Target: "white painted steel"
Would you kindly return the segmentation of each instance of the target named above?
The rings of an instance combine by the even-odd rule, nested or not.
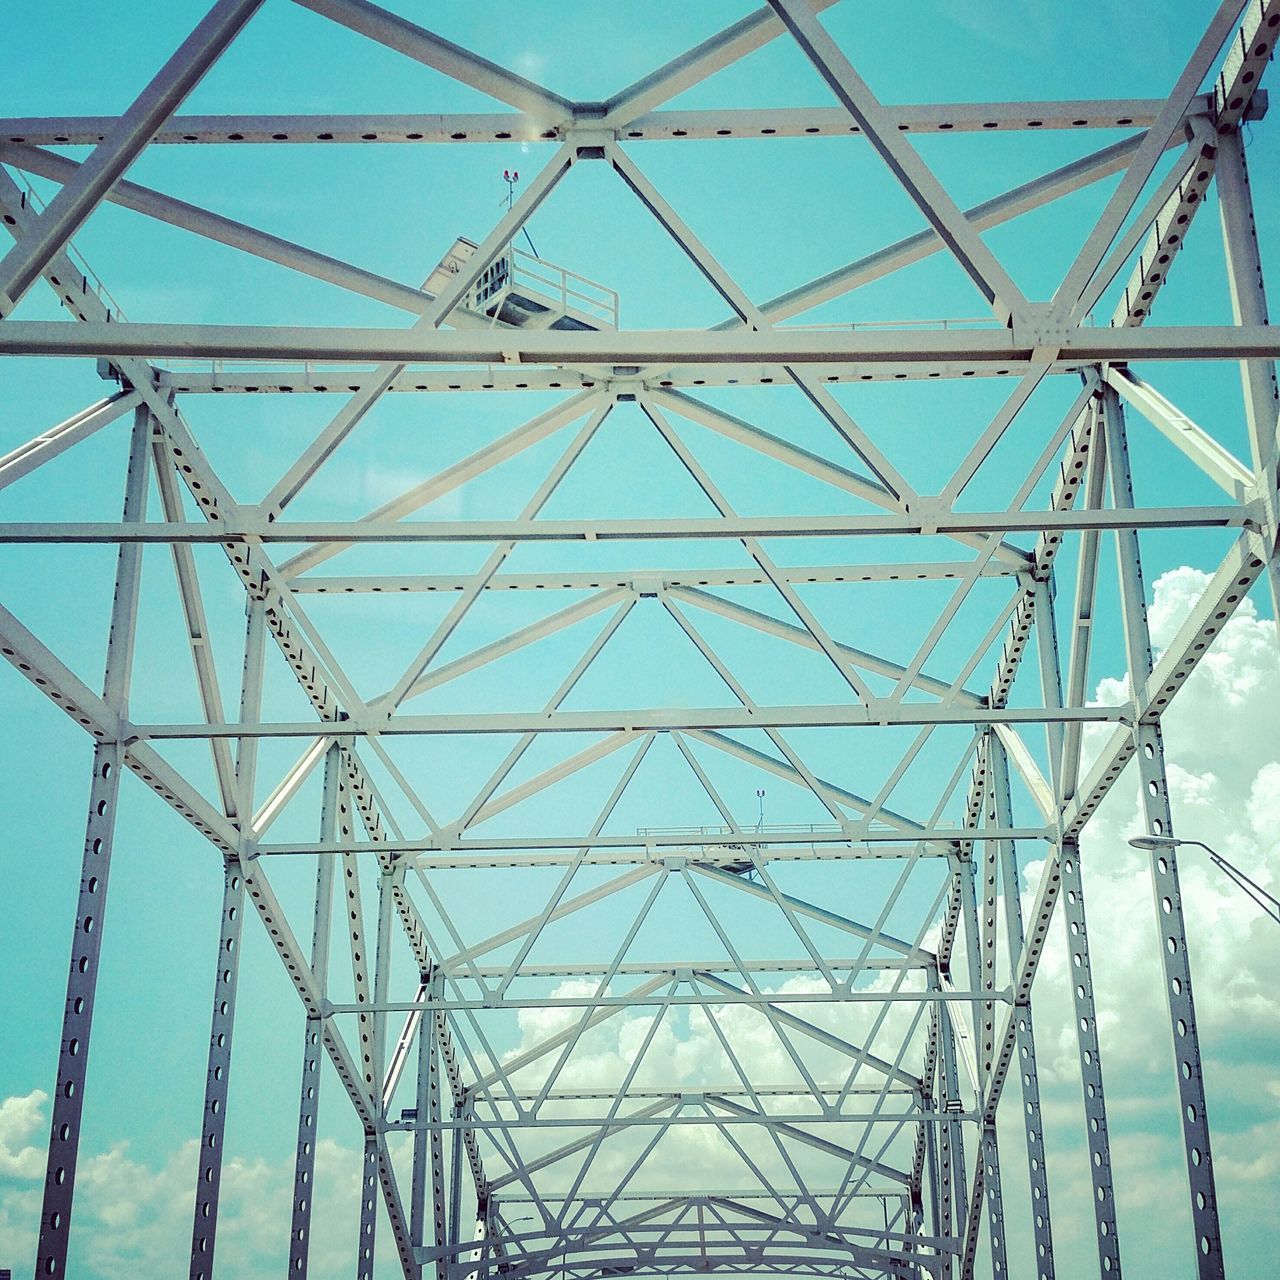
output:
[[[0,458],[1,489],[136,411],[122,520],[0,523],[0,544],[115,546],[118,570],[103,694],[95,693],[12,613],[0,606],[0,654],[94,738],[94,773],[38,1255],[39,1274],[64,1275],[102,915],[120,769],[129,768],[215,847],[225,872],[190,1275],[212,1276],[242,913],[251,903],[302,1002],[302,1065],[288,1274],[308,1273],[322,1061],[334,1068],[363,1134],[356,1274],[392,1256],[404,1276],[528,1278],[723,1271],[903,1277],[1018,1274],[1020,1239],[1030,1240],[1040,1280],[1056,1274],[1031,994],[1059,897],[1067,926],[1100,1274],[1120,1276],[1112,1167],[1080,861],[1080,835],[1129,760],[1137,756],[1148,834],[1170,840],[1161,715],[1258,577],[1279,585],[1275,357],[1239,127],[1265,111],[1256,89],[1280,26],[1280,0],[1222,3],[1167,98],[885,106],[819,16],[830,0],[774,0],[600,102],[576,102],[367,0],[297,0],[298,5],[510,108],[451,115],[171,115],[258,5],[222,0],[123,116],[0,119],[0,162],[62,184],[42,212],[0,167],[0,213],[15,245],[0,262],[0,315],[43,274],[71,319],[0,322],[0,357],[99,357],[121,389]],[[336,143],[545,143],[543,168],[437,295],[122,179],[146,145]],[[754,301],[635,157],[632,142],[834,138],[880,157],[929,227],[768,300]],[[598,160],[627,187],[733,313],[713,330],[517,331],[464,306],[474,283],[575,165]],[[408,313],[410,329],[122,323],[70,255],[69,239],[104,200]],[[385,394],[550,392],[558,402],[354,520],[279,518],[355,431],[368,432]],[[1182,901],[1172,849],[1150,848],[1200,1276],[1224,1275]],[[840,383],[1008,378],[1001,408],[955,449],[960,461],[938,495],[917,492],[896,438],[853,417]],[[541,517],[594,437],[628,404],[705,498],[705,517]],[[306,393],[346,398],[311,441],[286,456],[262,503],[238,502],[181,411],[184,395]],[[1131,129],[1130,136],[962,211],[922,160],[911,133]],[[201,715],[190,723],[136,721],[128,700],[140,564],[149,544],[168,546]],[[361,689],[325,639],[324,597],[448,594],[443,617],[387,689]],[[943,251],[955,258],[994,318],[806,328],[782,323]],[[649,615],[671,627],[689,662],[718,679],[726,705],[582,706],[625,625]],[[1121,175],[1052,300],[1024,297],[982,233],[1115,174]],[[1234,541],[1187,622],[1153,663],[1139,550],[1144,534],[1229,529]],[[1191,327],[1146,324],[1196,211],[1217,183],[1234,323]],[[678,110],[663,105],[774,40],[791,40],[838,106]],[[1239,362],[1250,451],[1246,463],[1176,406],[1146,367],[1174,361]],[[1133,505],[1121,398],[1224,495],[1218,505]],[[697,447],[701,431],[832,495],[832,510],[741,512]],[[239,717],[223,709],[198,558],[220,546],[249,610]],[[564,431],[517,517],[421,518],[422,509]],[[410,736],[445,747],[474,735],[508,735],[511,744],[484,781],[440,805],[397,751]],[[551,693],[495,710],[434,711],[429,698],[514,663],[535,674],[548,640],[579,645]],[[922,637],[895,650],[877,625],[852,625],[817,602],[867,589],[901,600],[915,583],[951,583]],[[718,824],[617,829],[646,765],[667,749]],[[825,454],[794,444],[781,424],[737,417],[691,387],[791,387],[829,435]],[[1007,500],[961,501],[1064,376],[1073,388]],[[845,696],[810,705],[746,679],[739,645],[769,642],[842,683]],[[722,1054],[718,1083],[676,1087],[646,1079],[646,1053],[683,1016]],[[739,1172],[739,1187],[654,1193],[645,1178],[679,1179],[662,1144],[680,1130],[705,1135]],[[1006,1212],[995,1122],[1010,1072],[1018,1072],[1031,1220]],[[1094,631],[1119,620],[1132,689],[1121,706],[1087,705]],[[473,572],[359,571],[388,544],[485,546]],[[822,822],[768,824],[721,781],[725,765],[806,798]],[[270,880],[275,857],[307,858],[317,874],[309,954]],[[471,614],[511,591],[554,593],[545,613],[466,645]],[[315,717],[272,720],[261,711],[268,637],[295,677]],[[519,911],[491,918],[450,905],[457,876],[517,886]],[[641,953],[675,894],[716,941]],[[270,841],[273,824],[303,800],[324,758],[319,841]],[[816,732],[854,752],[895,736],[876,781],[816,761]],[[858,875],[862,858],[896,867],[873,895],[826,899],[798,876]],[[539,827],[524,815],[607,769],[604,804]],[[575,1078],[593,1035],[627,1028],[615,1087]],[[159,754],[181,740],[208,742],[216,800]],[[1072,596],[1062,654],[1054,622],[1058,552],[1070,543]],[[554,951],[610,911],[610,941],[589,958]],[[271,739],[303,738],[295,764],[256,785]],[[1045,865],[1024,921],[1018,853],[1029,840]],[[328,962],[335,937],[351,969],[350,998],[332,998]],[[786,947],[764,950],[739,925],[764,911]],[[1100,542],[1114,537],[1120,557],[1116,600],[1099,573]],[[525,1011],[558,1016],[514,1051],[509,1032]],[[1081,749],[1087,724],[1113,726],[1088,769]],[[928,767],[934,794],[904,802],[903,779]],[[1110,326],[1086,321],[1126,278]],[[571,570],[537,567],[555,549],[582,555]],[[706,567],[652,568],[669,547]],[[388,1059],[387,1018],[407,1015]],[[1039,670],[1015,683],[1032,640]],[[406,1074],[416,1107],[392,1107]],[[45,148],[91,145],[83,162]],[[408,1162],[388,1134],[413,1133]],[[150,468],[159,509],[144,520]],[[783,1065],[762,1071],[753,1042]],[[1212,92],[1199,93],[1226,42]]]

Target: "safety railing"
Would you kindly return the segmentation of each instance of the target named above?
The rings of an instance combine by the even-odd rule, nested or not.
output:
[[[82,293],[92,291],[102,303],[106,311],[106,320],[125,321],[126,317],[122,308],[87,262],[74,243],[69,241],[64,249],[80,274],[80,286]],[[41,215],[45,208],[45,202],[21,170],[11,169],[22,189],[22,203]]]
[[[501,298],[512,292],[525,292],[533,295],[534,300],[550,302],[561,314],[574,315],[597,327],[617,329],[619,320],[619,296],[617,292],[574,272],[510,245],[481,274],[469,295],[469,304],[473,309],[486,312]]]
[[[636,827],[636,834],[640,839],[675,838],[695,840],[701,837],[739,836],[788,834],[837,835],[849,837],[852,828],[861,827],[860,823],[852,822],[843,826],[836,823],[796,824],[767,824],[745,823],[736,828],[722,825],[662,827]],[[904,839],[911,834],[892,824],[879,821],[873,821],[865,827],[866,832],[885,833],[901,832]],[[950,821],[940,821],[932,825],[936,829],[959,829],[960,824]]]
[[[826,332],[877,331],[900,329],[915,330],[964,330],[978,328],[1004,328],[1005,324],[993,315],[974,317],[949,317],[935,318],[783,324],[776,326],[780,330]],[[1094,326],[1095,320],[1091,311],[1079,322],[1084,326]]]

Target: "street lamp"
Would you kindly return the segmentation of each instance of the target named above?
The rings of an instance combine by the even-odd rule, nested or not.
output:
[[[1147,835],[1132,838],[1128,842],[1132,847],[1149,852],[1163,848],[1173,848],[1181,846],[1194,846],[1205,850],[1209,855],[1211,861],[1216,865],[1271,918],[1280,924],[1280,901],[1208,845],[1200,841],[1156,835]]]

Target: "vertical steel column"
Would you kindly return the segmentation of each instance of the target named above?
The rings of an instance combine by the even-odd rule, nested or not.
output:
[[[1059,849],[1060,894],[1066,931],[1076,1038],[1081,1075],[1100,1272],[1105,1277],[1121,1276],[1113,1177],[1084,894],[1078,842],[1065,839]],[[1061,672],[1052,592],[1047,583],[1037,596],[1038,640],[1044,706],[1053,708],[1062,704]],[[1062,792],[1069,778],[1073,789],[1077,770],[1067,767],[1065,737],[1060,726],[1048,726],[1049,750],[1055,782],[1055,797],[1060,808],[1068,797]],[[1095,406],[1089,496],[1096,494],[1094,480],[1102,481],[1096,470],[1105,460],[1105,405]],[[1076,636],[1084,657],[1090,644],[1087,627],[1085,636]],[[1081,556],[1081,567],[1092,562],[1086,547]],[[1077,598],[1077,624],[1084,600]],[[1082,678],[1073,671],[1073,688]],[[1079,738],[1069,750],[1078,751]]]
[[[989,1220],[990,1251],[993,1276],[999,1278],[1008,1275],[1002,1195],[1002,1187],[995,1127],[991,1125],[983,1125],[978,1159],[983,1163],[984,1184]]]
[[[997,953],[997,884],[999,872],[998,847],[996,840],[986,839],[982,842],[982,898],[979,936],[981,988],[985,995],[981,1028],[977,1036],[978,1071],[982,1096],[986,1095],[994,1055],[995,1023],[994,995]],[[992,1270],[995,1277],[1007,1276],[1007,1255],[997,1134],[993,1123],[983,1125],[981,1153],[984,1171],[984,1186],[987,1202]],[[985,791],[983,808],[988,825],[995,823],[992,758],[999,745],[994,733],[988,729],[984,736]]]
[[[370,1091],[375,1106],[381,1115],[385,1105],[382,1095],[385,1070],[387,1015],[385,1007],[390,984],[391,960],[391,934],[396,889],[403,883],[403,865],[392,862],[390,870],[379,872],[378,914],[373,989],[374,1002],[372,1059],[373,1067]]]
[[[305,1277],[308,1269],[315,1154],[321,1075],[321,1018],[307,1017],[305,1029],[290,1243],[289,1276]],[[327,992],[328,979],[335,853],[325,852],[318,855],[311,965],[317,989],[322,996]],[[339,750],[336,744],[329,748],[325,761],[320,838],[323,843],[333,843],[337,834],[342,793]]]
[[[966,951],[970,989],[976,992],[990,992],[994,985],[995,908],[994,903],[994,856],[987,841],[988,851],[984,856],[984,912],[980,922],[975,885],[977,866],[972,855],[957,864],[965,929]],[[987,1201],[993,1275],[1004,1276],[1007,1267],[998,1148],[994,1127],[984,1125],[978,1135],[975,1157],[974,1179],[981,1178],[983,1192]],[[991,1002],[980,998],[973,1002],[975,1054],[979,1098],[985,1095],[994,1043],[994,1010]],[[970,1204],[969,1220],[964,1223],[965,1246],[961,1275],[967,1278],[972,1272],[981,1218],[981,1199]]]
[[[1023,1123],[1031,1194],[1036,1270],[1040,1280],[1054,1280],[1055,1272],[1047,1175],[1043,1136],[1043,1119],[1039,1092],[1032,1010],[1029,1002],[1018,1009],[1015,1032],[1023,1106]],[[1000,872],[1005,911],[1010,973],[1016,973],[1026,944],[1019,892],[1019,875],[1014,841],[999,842]],[[997,735],[992,735],[989,768],[996,826],[1007,828],[1013,825],[1007,761],[1004,747]]]
[[[71,949],[37,1256],[36,1274],[43,1277],[65,1277],[91,1031],[123,754],[118,742],[99,742],[94,751],[81,879]],[[104,680],[104,698],[114,711],[126,715],[134,649],[142,553],[141,543],[123,543],[119,549]],[[137,409],[134,417],[123,506],[124,521],[142,521],[145,516],[151,419],[146,408]]]
[[[983,852],[981,881],[982,893],[980,931],[981,988],[985,996],[978,1048],[979,1070],[984,1089],[991,1070],[994,1055],[995,1021],[994,999],[997,953],[997,887],[999,864],[997,842],[986,838],[982,843]],[[994,807],[988,802],[988,820],[994,823]],[[991,744],[988,748],[988,777],[990,773]]]
[[[249,713],[260,717],[264,669],[266,630],[264,601],[252,598],[248,601],[241,700],[242,719],[249,719]],[[258,754],[260,738],[248,737],[240,740],[236,760],[237,813],[240,829],[247,834],[252,826]]]
[[[426,1007],[419,1014],[415,1109],[415,1126],[413,1136],[412,1182],[410,1213],[411,1242],[415,1249],[420,1249],[426,1245],[425,1235],[428,1153],[427,1122],[430,1110],[431,1080],[434,1052],[434,1020]]]
[[[1199,1277],[1203,1280],[1221,1280],[1224,1274],[1220,1229],[1185,926],[1175,850],[1168,846],[1151,851],[1152,880],[1167,1006],[1171,1025]],[[1162,736],[1158,721],[1140,703],[1153,667],[1138,538],[1135,530],[1116,530],[1126,648],[1133,694],[1138,703],[1139,720],[1134,732],[1146,833],[1172,837],[1173,829]],[[1107,388],[1104,401],[1114,507],[1121,509],[1133,506],[1131,476],[1122,411],[1115,392]]]
[[[375,1011],[372,1018],[372,1044],[370,1050],[372,1069],[368,1087],[378,1128],[373,1132],[374,1150],[379,1159],[375,1167],[379,1180],[382,1173],[381,1160],[385,1139],[381,1126],[386,1119],[383,1086],[385,1069],[387,1016],[385,1009],[391,972],[391,930],[394,906],[395,876],[404,874],[402,865],[398,872],[393,862],[391,871],[380,871],[378,885],[378,908],[375,957],[372,988]],[[366,1214],[362,1211],[361,1232],[362,1242],[365,1235]],[[376,1215],[369,1215],[370,1224],[376,1221]],[[368,1138],[366,1134],[366,1161],[367,1165]],[[368,1242],[372,1247],[372,1232]]]
[[[438,974],[426,985],[426,1003],[420,1020],[416,1125],[414,1133],[413,1168],[412,1234],[415,1247],[429,1244],[440,1246],[446,1242],[442,1124],[442,1107],[438,1050],[443,1015],[433,1011],[431,1005],[443,994]],[[432,1202],[432,1239],[427,1241],[427,1197],[429,1189]],[[442,1280],[447,1270],[447,1259],[438,1258],[435,1265],[437,1276]],[[455,1147],[460,1140],[461,1131],[455,1129]]]
[[[1260,326],[1269,324],[1264,279],[1257,238],[1249,179],[1241,136],[1237,129],[1217,137],[1216,171],[1222,226],[1234,320],[1237,325]],[[1276,428],[1280,405],[1274,360],[1257,359],[1240,363],[1246,415],[1255,468],[1275,465],[1277,452]]]
[[[1066,706],[1076,708],[1085,704],[1097,590],[1098,553],[1101,530],[1080,531],[1074,602],[1072,612],[1070,661],[1066,685]],[[1083,725],[1075,721],[1062,726],[1046,725],[1046,729],[1059,809],[1076,796],[1080,772]],[[1101,510],[1106,490],[1106,437],[1099,398],[1090,400],[1087,474],[1081,504],[1082,509]],[[1043,688],[1061,701],[1063,686],[1061,658],[1055,625],[1037,626]],[[1052,575],[1044,590],[1042,620],[1053,623]]]
[[[356,1273],[357,1280],[374,1280],[374,1252],[379,1171],[378,1164],[378,1140],[375,1134],[365,1134],[361,1189],[361,1204]]]
[[[1269,323],[1264,278],[1256,233],[1250,186],[1242,139],[1238,128],[1217,137],[1216,173],[1224,244],[1234,319],[1237,325],[1265,325]],[[1275,361],[1259,359],[1242,361],[1240,367],[1247,425],[1254,468],[1264,477],[1264,497],[1274,538],[1276,521],[1280,518],[1280,500],[1277,495],[1277,419],[1280,410]],[[1269,578],[1275,615],[1280,619],[1280,564],[1273,555],[1269,567]]]
[[[450,1201],[447,1243],[455,1246],[460,1243],[461,1203],[463,1168],[463,1129],[457,1123],[465,1114],[462,1104],[455,1099],[452,1110],[455,1126],[452,1131],[452,1164],[450,1184]],[[448,1275],[448,1263],[444,1272]]]
[[[1116,1224],[1114,1186],[1109,1146],[1109,1134],[1104,1093],[1079,851],[1075,840],[1064,840],[1060,846],[1059,865],[1062,878],[1061,895],[1070,961],[1069,968],[1084,1102],[1100,1272],[1108,1278],[1121,1275],[1121,1265]]]
[[[435,1244],[445,1243],[445,1223],[443,1135],[441,1126],[442,1118],[442,1093],[440,1079],[440,1065],[435,1046],[443,1039],[445,1028],[445,1014],[438,1010],[431,1017],[433,1029],[432,1052],[429,1064],[429,1132]],[[441,1257],[436,1264],[437,1280],[444,1280],[447,1270],[447,1260]],[[438,975],[432,987],[432,996],[438,999],[443,996],[442,980]]]
[[[953,1235],[953,1188],[951,1182],[952,1164],[952,1122],[948,1119],[936,1125],[935,1158],[934,1226],[936,1235],[943,1238]],[[931,1036],[936,1039],[938,1056],[937,1073],[937,1108],[945,1116],[947,1109],[947,1090],[943,1046],[947,1031],[942,1014],[944,1006],[943,1001],[935,1001],[931,1011]],[[953,1254],[947,1252],[940,1255],[940,1278],[950,1280],[953,1264]],[[930,989],[938,990],[938,976],[931,972],[929,976]]]
[[[356,1002],[367,1008],[372,1002],[371,967],[377,982],[376,965],[369,965],[359,873],[359,860],[348,843],[352,835],[347,806],[344,802],[340,804],[343,847],[341,852],[343,896],[346,908],[353,986]],[[357,1280],[372,1280],[374,1269],[374,1249],[377,1220],[377,1189],[379,1181],[379,1135],[376,1129],[367,1129],[365,1135],[357,1251]],[[376,1015],[366,1012],[357,1014],[363,1081],[376,1109],[380,1110],[380,1080],[377,1050]],[[380,894],[378,936],[380,942],[385,895]],[[350,750],[350,740],[342,744],[342,750]]]
[[[983,1037],[985,1016],[984,1003],[981,997],[983,979],[980,935],[976,897],[976,867],[971,853],[968,857],[952,859],[958,881],[963,919],[969,988],[975,996],[970,1005],[973,1022],[974,1056],[980,1092],[985,1084],[985,1061],[983,1046],[992,1037]]]
[[[909,1232],[918,1236],[923,1232],[924,1212],[924,1198],[923,1191],[928,1150],[926,1138],[927,1123],[921,1123],[918,1127],[910,1175],[908,1203]],[[932,1111],[932,1100],[923,1088],[917,1096],[917,1103],[923,1114]]]
[[[238,979],[244,888],[239,859],[229,858],[225,864],[220,939],[215,977],[202,1130],[195,1197],[190,1268],[190,1280],[206,1280],[213,1275],[223,1149]],[[240,709],[242,722],[259,718],[261,703],[265,630],[261,603],[249,601],[245,643]],[[249,738],[240,740],[235,775],[237,821],[243,833],[251,823],[257,756],[257,739]]]
[[[959,1092],[955,1040],[949,1002],[940,1001],[940,1036],[943,1094],[943,1109],[949,1116],[943,1127],[947,1131],[947,1146],[950,1159],[949,1181],[954,1235],[962,1239],[965,1227],[964,1217],[968,1199],[963,1137],[960,1120],[953,1113],[964,1108]]]
[[[224,869],[224,890],[211,1028],[190,1260],[190,1280],[208,1280],[212,1276],[217,1223],[223,1143],[237,989],[244,890],[238,859],[227,859]]]
[[[929,1203],[933,1226],[933,1234],[940,1237],[947,1234],[940,1221],[941,1208],[939,1198],[940,1190],[937,1133],[938,1125],[929,1123],[923,1126],[925,1141],[925,1167],[930,1190]],[[932,1097],[924,1099],[926,1114],[936,1111]]]

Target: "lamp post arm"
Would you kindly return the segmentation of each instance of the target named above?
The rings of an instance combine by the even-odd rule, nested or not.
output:
[[[1182,840],[1178,843],[1199,847],[1207,852],[1212,862],[1234,881],[1249,897],[1257,903],[1268,916],[1280,924],[1280,900],[1254,881],[1245,873],[1208,845],[1198,840]]]

